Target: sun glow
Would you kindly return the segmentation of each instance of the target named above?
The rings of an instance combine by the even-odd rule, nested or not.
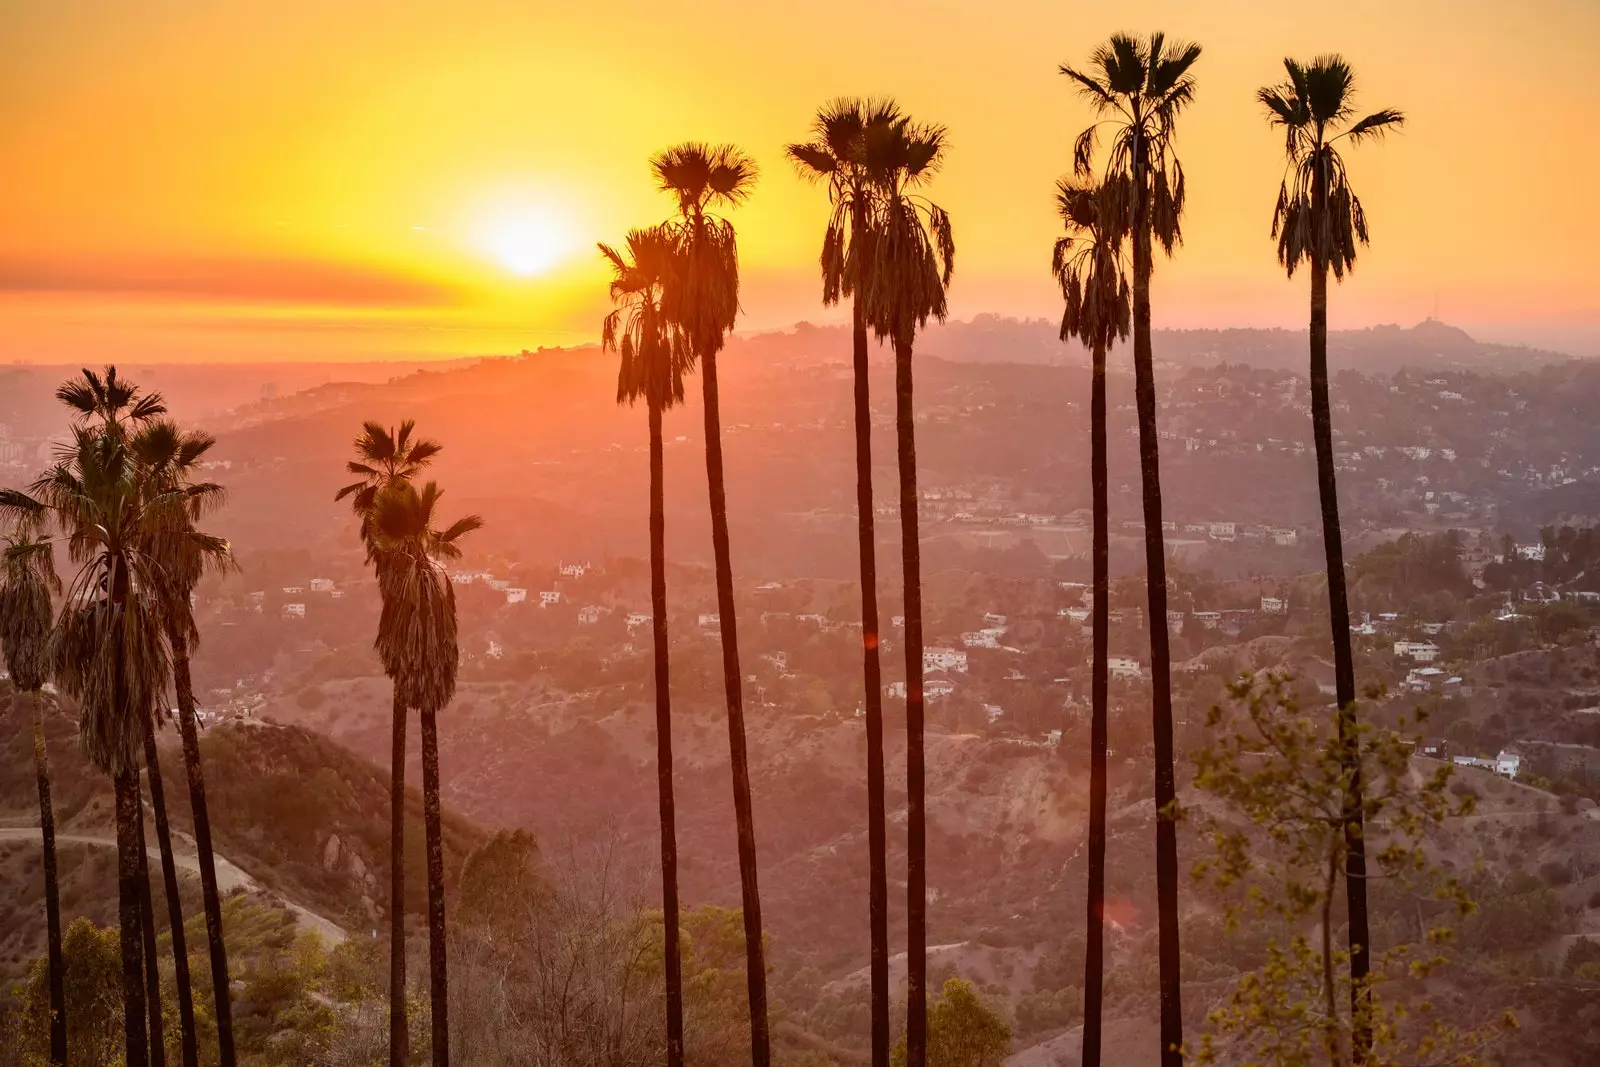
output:
[[[520,277],[532,277],[545,274],[572,253],[578,244],[572,225],[560,213],[545,207],[525,206],[499,213],[480,227],[479,246],[507,269]]]

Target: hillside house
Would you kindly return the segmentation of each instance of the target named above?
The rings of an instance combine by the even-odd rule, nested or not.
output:
[[[715,630],[720,629],[720,617],[719,613],[700,613],[697,620],[699,627],[708,630]]]
[[[562,595],[559,590],[549,590],[545,591],[541,591],[539,595],[541,608],[560,604]]]
[[[1193,618],[1206,630],[1215,630],[1220,627],[1222,620],[1221,613],[1212,611],[1197,611],[1192,613]]]
[[[1065,607],[1058,609],[1058,616],[1080,623],[1087,621],[1090,615],[1090,609],[1086,607]]]
[[[1263,595],[1260,599],[1260,612],[1267,614],[1286,614],[1288,604],[1286,598]]]
[[[1519,754],[1502,749],[1494,759],[1469,756],[1456,756],[1451,759],[1454,765],[1487,770],[1514,780],[1520,771],[1521,758]]]
[[[1107,662],[1108,672],[1111,677],[1136,681],[1143,677],[1143,670],[1138,660],[1132,657],[1118,656],[1109,656]]]
[[[306,605],[303,603],[284,603],[281,608],[281,617],[285,619],[304,619],[306,616]]]
[[[652,622],[652,617],[649,613],[641,612],[630,612],[626,618],[626,625],[630,631],[640,626],[647,625]]]
[[[528,590],[524,588],[513,588],[508,586],[505,590],[507,604],[517,604],[525,602],[528,596]]]
[[[944,647],[926,648],[923,653],[923,668],[925,676],[933,671],[952,671],[958,673],[966,673],[968,669],[968,657],[965,651]]]
[[[1537,543],[1516,546],[1516,554],[1520,559],[1539,562],[1545,561],[1545,546],[1541,543]]]
[[[1004,715],[1004,710],[1000,705],[984,704],[983,707],[987,722],[992,725],[999,721]]]
[[[1228,542],[1234,541],[1236,537],[1236,524],[1232,522],[1214,522],[1209,524],[1208,531],[1209,536],[1212,540]]]
[[[1393,652],[1396,657],[1403,658],[1408,658],[1417,663],[1432,663],[1437,658],[1439,650],[1437,646],[1428,641],[1417,642],[1406,640],[1394,642]]]
[[[282,594],[290,596],[302,595],[305,591],[304,586],[294,585],[282,587]]]
[[[1296,545],[1298,540],[1297,530],[1291,529],[1279,529],[1272,532],[1272,538],[1275,545],[1285,547],[1291,547]]]
[[[311,593],[325,594],[334,592],[335,584],[332,579],[314,577],[310,581],[309,585]]]
[[[567,563],[563,562],[559,565],[558,572],[561,576],[574,579],[581,579],[591,568],[591,564],[586,561],[581,563]]]
[[[601,609],[596,605],[585,605],[578,611],[577,621],[579,625],[594,625],[598,623],[601,613]]]

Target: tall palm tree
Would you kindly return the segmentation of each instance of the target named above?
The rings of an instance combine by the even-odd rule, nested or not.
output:
[[[881,128],[895,125],[903,118],[892,100],[839,99],[825,104],[816,117],[810,142],[788,145],[787,152],[803,176],[826,183],[832,207],[820,257],[824,304],[834,305],[844,296],[851,297],[858,534],[861,596],[868,806],[871,1039],[873,1067],[888,1067],[890,1053],[886,807],[879,625],[877,596],[871,446],[871,422],[868,337],[864,303],[876,215],[872,174],[881,167],[867,156],[869,144],[880,147],[889,141]]]
[[[683,377],[692,365],[692,352],[683,332],[671,324],[662,311],[663,292],[674,268],[676,243],[672,233],[658,227],[628,232],[625,249],[598,245],[614,274],[608,291],[614,307],[602,323],[602,348],[619,355],[618,404],[646,401],[649,432],[651,581],[663,906],[667,1067],[684,1067],[683,991],[678,898],[664,546],[664,492],[662,412],[684,399]]]
[[[1346,799],[1344,803],[1354,1055],[1359,1062],[1369,1050],[1370,956],[1361,771],[1355,731],[1355,682],[1333,448],[1327,357],[1327,280],[1330,269],[1338,281],[1355,265],[1358,244],[1368,244],[1369,234],[1365,213],[1349,182],[1339,150],[1341,140],[1353,145],[1380,138],[1405,122],[1402,112],[1385,108],[1353,122],[1354,73],[1339,55],[1322,55],[1307,64],[1285,58],[1287,81],[1257,91],[1270,123],[1284,130],[1287,168],[1274,210],[1272,233],[1278,240],[1278,260],[1291,278],[1303,262],[1311,269],[1310,368],[1313,425],[1324,541],[1340,735],[1345,744]]]
[[[224,501],[226,493],[219,484],[195,480],[202,459],[215,444],[215,438],[201,431],[183,431],[168,419],[151,418],[132,436],[130,447],[160,492],[180,495],[189,525],[183,537],[162,539],[151,547],[173,587],[180,617],[165,619],[165,632],[172,655],[173,678],[202,891],[221,1067],[234,1067],[236,1057],[232,1026],[230,984],[212,839],[198,739],[189,652],[200,640],[190,607],[191,595],[206,570],[223,570],[233,565],[228,543],[196,531],[193,524]],[[145,742],[158,835],[163,844],[163,873],[171,906],[176,909],[176,876],[173,866],[153,730]],[[177,919],[174,915],[174,954],[184,975],[178,982],[181,998],[188,994],[187,960]],[[194,1045],[187,1025],[183,1049],[186,1065]]]
[[[684,335],[701,369],[706,460],[739,863],[746,952],[747,992],[753,1067],[768,1067],[771,1061],[765,965],[756,848],[745,729],[736,606],[734,597],[720,422],[720,409],[716,358],[737,318],[739,281],[736,234],[732,223],[711,213],[714,207],[735,205],[748,197],[757,177],[754,163],[734,146],[692,143],[679,144],[657,155],[651,164],[661,189],[675,196],[679,217],[668,227],[677,245],[676,265],[663,291],[662,306],[668,321]]]
[[[1058,183],[1057,207],[1067,233],[1056,241],[1051,265],[1066,301],[1059,337],[1079,340],[1091,349],[1091,467],[1093,522],[1092,689],[1090,811],[1082,1062],[1085,1067],[1099,1067],[1103,997],[1103,922],[1106,837],[1109,601],[1109,570],[1106,357],[1110,346],[1129,335],[1131,298],[1122,249],[1127,224],[1128,184],[1114,179],[1101,185],[1063,180]]]
[[[156,1053],[147,1041],[140,898],[142,823],[138,765],[145,721],[159,708],[168,681],[169,655],[163,637],[163,621],[177,610],[159,561],[148,549],[159,537],[179,537],[186,528],[182,499],[156,491],[130,453],[124,435],[80,426],[53,466],[26,491],[0,490],[0,510],[36,523],[52,517],[65,535],[69,559],[77,566],[57,622],[52,670],[64,693],[80,702],[80,749],[113,781],[117,827],[126,1067],[145,1067]]]
[[[907,1067],[924,1067],[927,1041],[926,954],[926,846],[924,732],[923,649],[912,364],[915,335],[931,316],[943,320],[947,311],[946,293],[953,271],[954,243],[949,215],[918,192],[940,166],[945,148],[944,128],[901,120],[868,127],[866,156],[874,164],[871,176],[879,217],[864,280],[866,284],[865,318],[879,339],[892,342],[896,369],[896,414],[903,564],[907,714],[908,875]]]
[[[0,575],[0,645],[14,688],[34,704],[33,742],[39,800],[45,886],[50,1006],[50,1061],[53,1067],[64,1067],[67,1062],[67,1028],[59,889],[53,811],[41,689],[48,677],[53,613],[51,595],[62,588],[53,566],[53,542],[22,527],[7,538]]]
[[[431,480],[419,492],[409,480],[397,480],[376,495],[371,526],[383,606],[376,646],[386,671],[402,694],[401,703],[419,710],[421,726],[429,910],[432,1062],[438,1067],[449,1063],[448,993],[443,858],[436,714],[453,698],[459,661],[456,604],[452,585],[440,561],[461,558],[459,539],[484,524],[476,514],[457,521],[441,532],[435,526],[435,509],[442,492]]]
[[[409,481],[432,462],[442,446],[428,439],[413,440],[414,420],[405,420],[396,430],[368,420],[353,444],[358,458],[347,463],[347,471],[360,479],[338,490],[335,500],[351,499],[352,508],[360,523],[360,534],[370,564],[378,562],[372,527],[378,494],[395,483]],[[404,1067],[409,1054],[405,988],[404,796],[407,707],[400,684],[394,686],[392,714],[391,796],[391,855],[389,1015],[390,1030],[389,1059],[391,1067]]]
[[[1181,240],[1181,217],[1185,199],[1183,170],[1174,148],[1177,120],[1194,95],[1196,84],[1190,72],[1201,51],[1199,45],[1170,42],[1159,32],[1144,39],[1117,33],[1092,53],[1087,71],[1063,65],[1059,70],[1074,81],[1102,119],[1082,131],[1074,146],[1074,166],[1080,176],[1089,176],[1100,125],[1110,125],[1111,145],[1105,175],[1127,181],[1130,188],[1129,220],[1133,271],[1132,306],[1135,376],[1147,575],[1147,622],[1151,641],[1152,709],[1155,754],[1156,860],[1158,904],[1162,1067],[1175,1067],[1182,1062],[1181,980],[1179,971],[1178,886],[1170,654],[1155,385],[1151,341],[1150,285],[1155,241],[1169,257]]]

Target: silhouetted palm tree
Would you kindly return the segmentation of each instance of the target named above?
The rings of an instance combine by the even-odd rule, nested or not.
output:
[[[144,955],[140,898],[142,822],[138,764],[146,722],[159,709],[168,679],[169,661],[162,621],[178,611],[160,563],[148,550],[159,538],[183,536],[188,527],[181,496],[157,492],[131,454],[124,434],[79,425],[54,466],[32,484],[28,493],[0,490],[0,509],[38,524],[51,517],[65,534],[69,559],[78,566],[58,619],[52,669],[64,693],[80,702],[80,745],[87,759],[113,779],[119,858],[119,895],[127,1065],[141,1067],[162,1055],[146,1041],[147,998],[142,966]]]
[[[1355,264],[1357,245],[1369,242],[1367,222],[1338,150],[1340,140],[1355,144],[1379,138],[1405,122],[1401,112],[1386,108],[1353,122],[1354,75],[1349,65],[1338,55],[1323,55],[1306,64],[1285,58],[1288,81],[1257,91],[1271,124],[1284,129],[1287,169],[1274,210],[1272,233],[1278,240],[1278,259],[1291,278],[1301,262],[1311,270],[1310,367],[1313,430],[1316,452],[1341,739],[1346,742],[1345,828],[1354,1054],[1359,1063],[1369,1048],[1370,957],[1361,771],[1355,731],[1355,687],[1348,600],[1336,482],[1327,363],[1327,277],[1330,269],[1339,281]]]
[[[440,788],[436,715],[454,696],[459,659],[456,604],[452,584],[440,561],[461,558],[459,539],[484,524],[476,514],[459,520],[442,531],[435,528],[435,509],[442,492],[431,480],[419,492],[410,481],[396,481],[376,495],[370,527],[383,605],[376,646],[385,669],[402,695],[402,704],[419,710],[421,725],[424,809],[429,908],[432,1062],[438,1067],[449,1063],[448,994]]]
[[[912,363],[915,333],[931,316],[942,320],[947,312],[946,294],[953,268],[954,245],[949,215],[917,192],[941,164],[946,139],[942,126],[914,124],[902,117],[898,122],[874,125],[867,129],[866,157],[873,165],[871,174],[879,217],[864,280],[866,284],[865,317],[879,339],[891,341],[896,363],[896,413],[903,564],[907,717],[908,862],[907,889],[908,910],[907,1053],[909,1067],[924,1067],[926,1052],[926,848],[922,618]]]
[[[1091,778],[1082,1064],[1086,1067],[1099,1067],[1103,997],[1103,922],[1106,837],[1109,599],[1109,576],[1106,357],[1110,347],[1129,333],[1131,299],[1122,252],[1127,223],[1128,183],[1113,178],[1106,184],[1059,181],[1057,207],[1067,233],[1056,241],[1051,265],[1066,301],[1059,337],[1081,340],[1092,352],[1091,401],[1091,474],[1093,503],[1092,578]]]
[[[1185,197],[1183,171],[1174,149],[1177,119],[1196,91],[1190,70],[1202,51],[1198,45],[1170,43],[1158,32],[1145,39],[1117,33],[1092,54],[1088,72],[1061,66],[1104,119],[1083,130],[1074,147],[1074,165],[1080,177],[1090,174],[1098,130],[1103,121],[1111,126],[1111,147],[1105,175],[1128,181],[1131,188],[1129,212],[1133,270],[1132,315],[1147,574],[1147,624],[1150,632],[1155,760],[1156,841],[1162,1067],[1174,1067],[1182,1061],[1181,981],[1179,972],[1178,879],[1169,633],[1155,387],[1151,341],[1150,281],[1153,270],[1153,240],[1169,255],[1181,241],[1181,218]]]
[[[861,596],[868,807],[871,1042],[874,1067],[888,1067],[890,1054],[886,808],[879,620],[876,585],[875,534],[872,475],[869,356],[864,297],[876,216],[872,175],[879,168],[867,156],[869,143],[880,147],[890,140],[878,131],[869,138],[867,131],[899,123],[902,117],[894,102],[839,99],[824,105],[813,124],[811,142],[788,145],[787,152],[805,177],[826,182],[832,207],[820,257],[824,304],[835,305],[843,295],[851,298],[858,533]]]
[[[617,397],[619,404],[646,400],[649,432],[651,581],[663,906],[667,1067],[684,1067],[683,993],[678,898],[665,569],[662,411],[684,400],[683,377],[693,364],[688,339],[666,319],[662,309],[663,291],[674,267],[676,244],[672,234],[659,227],[628,232],[625,250],[599,245],[614,274],[608,291],[614,308],[603,321],[602,346],[620,357]]]
[[[45,704],[40,692],[48,678],[53,614],[51,594],[62,588],[53,566],[53,542],[22,527],[7,538],[0,575],[0,647],[15,691],[26,695],[33,708],[33,742],[39,798],[45,892],[50,1010],[50,1061],[53,1067],[64,1067],[67,1062],[67,1029],[59,890],[54,821],[44,723]]]
[[[189,601],[205,570],[225,570],[233,563],[228,543],[195,530],[194,523],[222,503],[226,493],[219,484],[193,480],[202,458],[216,442],[208,433],[182,431],[167,418],[148,419],[129,440],[132,454],[143,469],[154,493],[172,494],[182,502],[187,525],[180,537],[158,537],[148,548],[171,585],[178,616],[164,619],[164,629],[173,658],[173,672],[206,916],[220,1054],[229,1063],[234,1056],[228,978],[213,853],[195,723],[189,650],[200,639]],[[198,1049],[180,897],[153,721],[143,739],[169,913],[182,1032],[182,1053],[186,1067],[198,1064]]]
[[[361,479],[338,490],[335,500],[350,498],[353,510],[360,522],[360,535],[370,563],[377,563],[372,527],[377,495],[389,486],[411,480],[433,460],[442,446],[428,439],[413,440],[414,420],[405,420],[395,430],[367,420],[354,444],[358,459],[347,462],[347,471]],[[389,1059],[391,1067],[405,1067],[409,1054],[405,986],[404,796],[407,708],[401,686],[395,682],[392,711],[391,800],[391,857],[389,1015],[390,1030]]]
[[[742,695],[742,683],[727,514],[716,358],[737,317],[739,280],[736,235],[731,222],[710,213],[713,207],[734,205],[748,197],[756,178],[755,164],[734,146],[685,143],[664,151],[651,160],[660,188],[676,197],[680,217],[667,227],[677,246],[676,265],[662,293],[662,313],[682,333],[701,368],[706,459],[738,851],[746,951],[747,989],[753,1067],[767,1067],[771,1062],[764,953],[757,860]]]

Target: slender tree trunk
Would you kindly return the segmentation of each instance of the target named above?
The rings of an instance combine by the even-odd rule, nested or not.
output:
[[[152,1067],[165,1067],[164,1021],[159,968],[159,957],[150,884],[145,829],[141,802],[136,807],[136,855],[139,871],[137,892],[141,923],[143,964],[146,990],[146,1007],[149,1031],[149,1056]]]
[[[854,399],[859,552],[862,607],[864,702],[867,754],[872,1067],[889,1067],[890,1039],[889,1012],[889,967],[885,765],[879,618],[876,584],[875,538],[868,336],[859,296],[853,306]]]
[[[1327,263],[1313,241],[1310,341],[1310,379],[1313,427],[1325,552],[1339,729],[1346,780],[1344,826],[1352,1011],[1352,1051],[1354,1062],[1363,1062],[1370,1047],[1369,929],[1359,740],[1356,733],[1356,697],[1347,589],[1338,505],[1327,360]],[[1313,181],[1313,233],[1320,236],[1326,231],[1326,171],[1318,166]]]
[[[405,1067],[409,1058],[409,1049],[406,995],[405,877],[404,862],[405,790],[405,768],[407,709],[396,683],[393,704],[391,783],[391,843],[389,1021],[390,1036],[389,1067]]]
[[[446,928],[439,765],[436,715],[424,710],[421,714],[421,732],[425,830],[427,859],[432,1045],[432,1063],[437,1067],[447,1067],[449,1060],[448,984],[445,934]]]
[[[118,888],[126,1067],[149,1067],[150,1055],[147,1034],[145,983],[143,967],[144,955],[139,886],[141,871],[139,854],[142,835],[138,773],[131,768],[114,778],[115,815],[118,847]]]
[[[908,929],[907,1020],[907,1067],[925,1067],[927,1030],[926,969],[926,861],[923,652],[918,503],[913,393],[912,338],[895,338],[896,382],[896,410],[904,591],[907,742],[908,841],[907,909]]]
[[[1147,622],[1151,644],[1152,712],[1155,756],[1156,854],[1161,1055],[1162,1067],[1180,1067],[1183,1060],[1182,1016],[1178,916],[1178,863],[1173,805],[1176,798],[1166,576],[1157,423],[1157,404],[1152,353],[1150,288],[1152,255],[1148,161],[1143,141],[1135,146],[1134,270],[1133,313],[1136,398],[1143,497],[1143,513],[1147,574]]]
[[[770,1067],[771,1057],[768,1023],[768,1002],[756,847],[742,696],[742,682],[727,514],[715,353],[706,352],[701,359],[707,467],[720,630],[741,883],[752,1060],[753,1067]]]
[[[221,902],[219,894],[196,722],[194,697],[186,637],[178,627],[168,627],[168,637],[173,653],[174,684],[179,712],[179,723],[191,806],[194,835],[203,897],[219,1051],[219,1067],[237,1067],[232,1027],[230,983],[223,929]]]
[[[1092,629],[1090,817],[1088,839],[1088,870],[1082,1067],[1100,1067],[1103,996],[1103,928],[1106,838],[1109,608],[1109,560],[1106,381],[1106,346],[1098,343],[1094,346],[1091,389],[1091,469],[1093,518],[1092,567]]]
[[[151,717],[146,715],[144,726],[144,750],[162,871],[164,893],[167,901],[175,972],[175,985],[180,1017],[181,1054],[185,1067],[198,1067],[198,1047],[181,897],[164,797],[164,784],[161,777],[158,751]]]
[[[661,408],[658,398],[649,398],[651,590],[652,601],[656,719],[658,750],[658,787],[660,812],[666,1019],[667,1028],[667,1067],[684,1067],[683,1003],[673,777],[664,537],[664,473]]]
[[[44,722],[44,697],[36,690],[29,695],[34,711],[34,752],[39,799],[47,926],[50,1012],[50,1062],[53,1067],[65,1067],[67,1060],[67,1025],[64,986],[64,969],[58,875],[53,808]]]

